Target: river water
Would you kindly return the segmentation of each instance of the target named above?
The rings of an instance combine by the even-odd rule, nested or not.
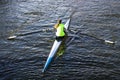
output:
[[[0,80],[120,80],[120,36],[119,38],[120,32],[120,0],[0,0]],[[70,28],[71,32],[69,36],[72,39],[70,43],[67,47],[64,54],[60,57],[54,60],[52,64],[45,74],[41,72],[44,66],[46,60],[48,56],[55,37],[55,32],[53,26],[56,22],[58,18],[62,18],[63,24],[74,10],[75,12],[72,18]],[[116,42],[115,44],[105,43],[104,40],[108,40]],[[16,35],[14,36],[18,36],[14,39],[8,41],[8,37]]]

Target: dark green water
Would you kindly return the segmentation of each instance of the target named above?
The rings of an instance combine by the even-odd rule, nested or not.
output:
[[[0,80],[120,80],[120,36],[119,38],[120,32],[120,0],[1,0],[0,3]],[[67,48],[63,56],[60,57],[53,62],[51,66],[45,74],[41,72],[44,66],[46,60],[48,56],[55,37],[55,31],[53,30],[53,26],[58,18],[62,18],[64,23],[65,22],[74,9],[76,11],[72,18],[72,22],[71,23],[70,28],[73,32],[77,32],[76,36],[71,42]],[[113,45],[104,43],[101,39],[114,41],[117,42]],[[14,40],[8,40],[8,36],[18,35]],[[70,33],[70,36],[75,34]]]

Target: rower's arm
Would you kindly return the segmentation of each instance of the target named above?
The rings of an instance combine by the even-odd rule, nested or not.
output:
[[[54,25],[54,27],[56,30],[59,25],[58,23]]]

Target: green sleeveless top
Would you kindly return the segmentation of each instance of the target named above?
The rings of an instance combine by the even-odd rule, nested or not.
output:
[[[64,24],[59,24],[58,28],[57,29],[56,36],[61,37],[65,36],[64,29]]]

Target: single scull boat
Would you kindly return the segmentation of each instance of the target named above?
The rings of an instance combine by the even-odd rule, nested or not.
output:
[[[62,42],[62,40],[59,41],[55,40],[50,52],[44,67],[42,71],[43,72],[45,72],[48,67],[54,58]],[[65,24],[65,26],[64,26],[66,30],[68,30],[71,19],[69,18]]]

